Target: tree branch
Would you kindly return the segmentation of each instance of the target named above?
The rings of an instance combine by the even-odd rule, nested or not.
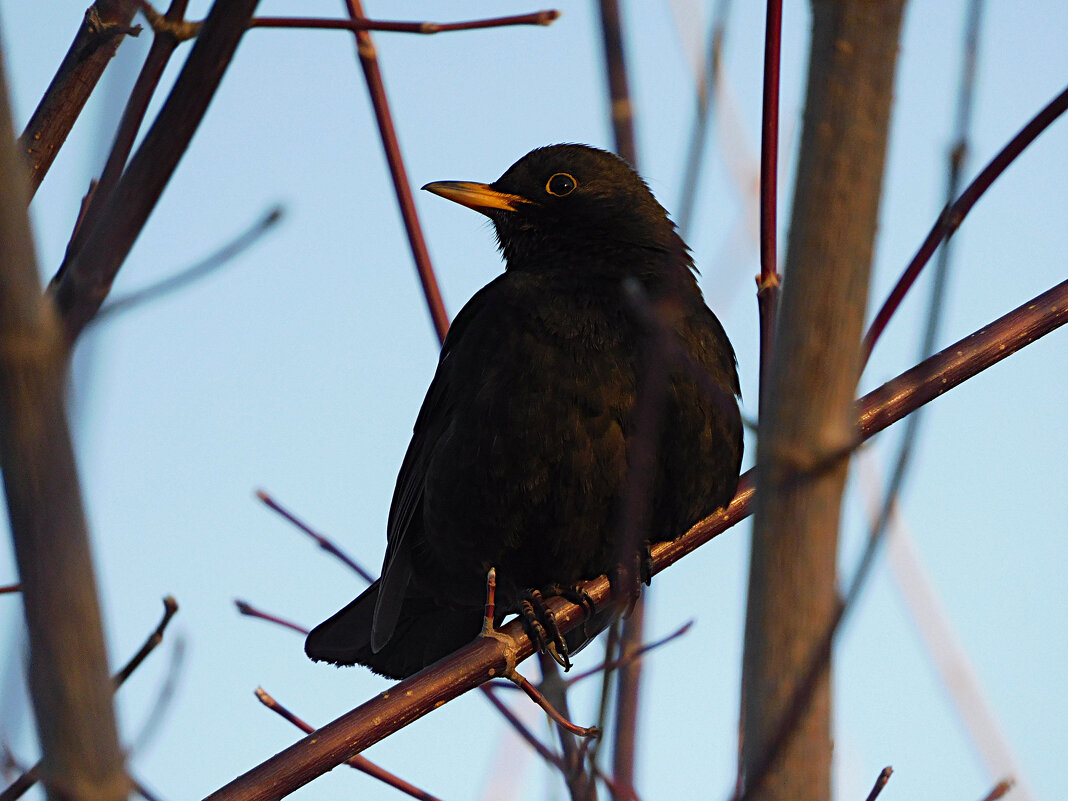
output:
[[[468,690],[501,675],[534,652],[520,622],[513,621],[492,637],[481,637],[422,672],[396,685],[244,774],[209,796],[210,801],[263,801],[282,798],[352,756]],[[1065,281],[858,400],[855,406],[860,441],[868,439],[920,406],[1068,322],[1068,281]],[[732,504],[694,526],[677,540],[652,546],[654,576],[750,514],[753,500],[752,470],[743,477]],[[585,621],[586,609],[555,597],[547,603],[563,633]],[[597,606],[610,601],[608,580],[603,575],[583,587]]]

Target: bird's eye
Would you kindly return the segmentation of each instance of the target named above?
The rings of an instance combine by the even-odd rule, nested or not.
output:
[[[545,188],[548,193],[555,196],[561,197],[571,194],[578,184],[572,175],[565,173],[555,173],[548,181]]]

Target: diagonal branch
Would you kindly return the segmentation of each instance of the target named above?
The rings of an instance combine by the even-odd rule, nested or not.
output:
[[[29,201],[41,183],[112,56],[126,34],[138,35],[139,29],[129,28],[136,9],[134,0],[97,0],[86,12],[83,22],[57,72],[19,139],[19,151],[29,158]]]
[[[259,0],[217,0],[169,97],[100,214],[100,224],[90,233],[83,247],[50,290],[60,313],[68,341],[73,342],[106,298],[115,277],[163,191],[201,120]]]
[[[264,801],[282,798],[352,756],[470,689],[503,675],[534,651],[518,620],[502,628],[495,637],[481,637],[427,669],[384,692],[259,765],[209,796],[209,801]],[[861,398],[856,405],[860,439],[868,439],[922,405],[1068,322],[1068,281],[1065,281]],[[731,505],[694,526],[679,539],[652,546],[653,574],[660,572],[750,514],[753,497],[752,470],[744,476]],[[586,610],[556,597],[547,603],[563,633],[583,623]],[[608,602],[610,594],[608,580],[603,575],[583,587],[597,605]]]

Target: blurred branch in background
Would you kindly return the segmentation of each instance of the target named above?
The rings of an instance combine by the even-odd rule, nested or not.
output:
[[[283,212],[282,206],[274,206],[248,229],[203,260],[143,289],[117,298],[103,305],[89,322],[89,326],[113,319],[115,315],[125,313],[177,291],[210,275],[226,265],[247,249],[257,242],[281,220]]]
[[[86,521],[65,407],[66,355],[62,332],[51,306],[42,297],[27,210],[28,200],[24,164],[15,147],[5,73],[0,52],[0,218],[0,459],[29,640],[29,683],[42,755],[41,773],[50,799],[81,798],[115,801],[125,798],[129,789],[118,739],[103,631]]]
[[[161,643],[166,629],[178,608],[177,602],[170,595],[163,599],[164,612],[160,622],[135,655],[112,677],[113,689],[118,690],[144,661]],[[40,779],[43,764],[39,762],[20,776],[0,794],[0,801],[16,801]]]
[[[909,529],[901,518],[898,503],[892,503],[887,514],[879,497],[879,488],[883,482],[874,453],[866,448],[859,456],[859,480],[869,519],[874,523],[880,520],[885,528],[886,555],[892,575],[931,662],[952,702],[967,734],[992,779],[1008,775],[1015,776],[1017,801],[1032,801],[1035,797],[1022,775],[1009,743],[980,684],[976,673],[922,564]]]
[[[882,185],[903,0],[848,0],[814,4],[804,121],[785,269],[786,275],[770,366],[762,369],[756,503],[750,562],[743,660],[742,725],[742,798],[760,801],[814,801],[831,797],[831,720],[829,628],[835,615],[837,546],[841,501],[849,459],[841,458],[855,440],[853,404],[861,366],[860,347]],[[775,182],[765,158],[763,188]],[[762,213],[762,235],[769,233],[766,211]],[[774,321],[763,315],[769,334]]]

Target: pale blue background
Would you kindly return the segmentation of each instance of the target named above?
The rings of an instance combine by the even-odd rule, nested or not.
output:
[[[172,592],[183,606],[165,644],[118,695],[122,730],[132,740],[150,712],[176,641],[186,643],[173,706],[131,763],[134,773],[167,800],[199,798],[292,742],[298,732],[254,701],[258,683],[313,724],[325,723],[386,686],[370,673],[311,664],[292,632],[236,614],[235,596],[310,626],[358,592],[361,582],[252,499],[255,488],[266,488],[376,571],[394,478],[438,351],[420,296],[350,36],[336,32],[253,31],[243,42],[203,124],[115,285],[116,294],[145,286],[202,257],[280,200],[288,212],[280,228],[216,276],[86,335],[78,348],[75,408],[79,451],[113,663],[123,662],[157,621],[160,596]],[[1068,744],[1065,453],[1066,336],[1059,331],[933,404],[904,502],[917,547],[1036,798],[1064,797],[1063,755]],[[377,43],[413,185],[441,179],[491,180],[531,147],[564,140],[611,146],[595,5],[563,0],[563,17],[550,28],[503,29],[423,37],[379,33]],[[660,577],[650,598],[650,637],[697,618],[692,633],[649,659],[642,713],[640,788],[644,798],[726,797],[733,779],[748,527],[740,526]],[[995,781],[981,767],[923,651],[884,565],[880,567],[840,641],[835,677],[837,798],[861,800],[884,764],[896,770],[883,798],[980,799]],[[965,335],[1065,278],[1068,121],[1062,120],[1039,140],[980,203],[959,234],[943,344]],[[958,77],[964,1],[914,0],[906,17],[873,294],[879,302],[938,214]],[[1068,81],[1068,5],[1059,0],[1025,3],[987,3],[970,176]],[[706,23],[692,16],[679,28],[667,3],[645,0],[624,4],[642,171],[663,204],[674,210],[692,118],[693,74],[684,48],[701,41]],[[755,166],[716,136],[704,168],[693,245],[707,298],[737,344],[748,414],[756,401],[755,246],[730,246],[743,215],[741,198],[726,177],[725,157],[755,182]],[[446,799],[482,797],[508,729],[480,696],[472,693],[371,749],[367,755]],[[20,131],[79,25],[84,2],[0,0],[1,33]],[[43,274],[57,266],[89,178],[99,170],[103,121],[117,101],[100,92],[87,109],[32,206]],[[422,192],[416,199],[450,313],[500,270],[491,232],[481,216]],[[734,3],[725,65],[750,153],[758,149],[764,3]],[[0,598],[0,634],[7,643],[0,689],[0,728],[24,761],[36,757],[19,680],[21,611],[16,597]],[[806,3],[791,2],[784,18],[782,163],[794,165],[809,21]],[[862,382],[869,389],[913,363],[922,312],[922,288],[895,319]],[[372,16],[443,21],[536,10],[535,3],[467,2],[367,3]],[[299,792],[300,798],[397,798],[393,791],[343,767]],[[563,789],[519,749],[506,758],[505,777],[526,789],[487,797],[562,797]],[[842,565],[850,570],[864,533],[856,492],[847,502]],[[337,15],[338,2],[262,3],[261,14]],[[124,48],[105,89],[118,94],[122,80],[145,38]],[[16,580],[10,549],[0,549],[0,583]],[[896,428],[877,441],[879,454],[891,454]],[[579,701],[574,717],[591,723],[592,708]],[[596,661],[593,648],[578,659],[583,669]]]

